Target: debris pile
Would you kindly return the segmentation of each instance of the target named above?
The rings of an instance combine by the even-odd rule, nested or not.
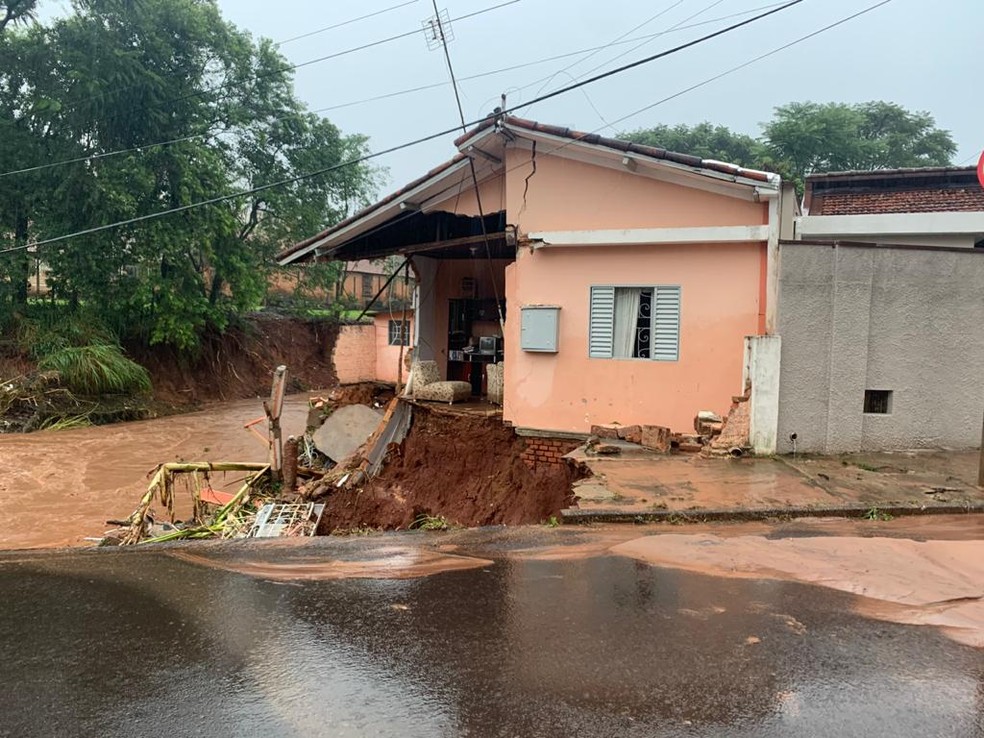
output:
[[[0,382],[0,433],[32,432],[42,430],[59,430],[143,418],[149,414],[146,404],[139,398],[120,396],[85,397],[75,394],[62,384],[60,373],[53,371],[27,373]]]
[[[640,447],[656,453],[701,453],[705,455],[728,455],[740,458],[748,449],[749,420],[748,395],[733,397],[732,409],[726,419],[711,411],[702,410],[694,417],[694,433],[674,433],[668,428],[650,425],[623,425],[616,423],[592,426],[585,450],[588,455],[618,455],[632,447]]]

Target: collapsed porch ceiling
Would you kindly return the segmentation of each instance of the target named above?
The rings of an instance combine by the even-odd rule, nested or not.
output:
[[[386,256],[416,254],[429,257],[454,259],[459,258],[485,257],[485,238],[482,227],[482,218],[475,216],[464,216],[442,211],[426,213],[417,211],[394,216],[384,223],[361,235],[348,240],[334,248],[316,252],[318,258],[347,261],[382,258]],[[484,219],[491,258],[515,258],[516,247],[506,242],[506,214],[503,210],[485,215]]]

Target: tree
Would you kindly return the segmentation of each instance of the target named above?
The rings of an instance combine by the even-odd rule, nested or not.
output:
[[[936,127],[933,116],[925,112],[911,112],[896,104],[882,101],[873,101],[859,104],[795,102],[777,108],[773,119],[763,127],[763,139],[768,150],[776,160],[786,162],[800,183],[805,175],[815,172],[949,165],[957,149],[949,132]]]
[[[73,14],[44,26],[10,26],[0,36],[0,168],[3,172],[52,161],[95,158],[0,179],[0,242],[22,244],[152,214],[327,169],[325,174],[229,201],[42,247],[54,291],[74,310],[90,310],[123,336],[193,348],[202,330],[224,328],[230,316],[261,305],[274,251],[335,222],[369,199],[375,187],[375,173],[366,165],[343,166],[366,152],[364,137],[344,135],[328,121],[306,111],[293,93],[291,69],[269,41],[257,42],[222,19],[213,0],[75,0]],[[0,260],[0,307],[24,303],[26,251],[18,251],[15,259]]]
[[[649,129],[642,129],[622,135],[625,139],[637,143],[661,148],[671,151],[693,155],[705,159],[712,159],[736,164],[747,167],[756,167],[766,154],[763,144],[754,137],[734,132],[724,126],[704,122],[693,126],[682,124],[671,126],[661,124]]]
[[[925,112],[911,112],[893,102],[873,101],[859,104],[795,102],[776,108],[773,120],[763,125],[762,137],[756,138],[705,122],[694,126],[665,124],[624,134],[628,140],[680,152],[778,173],[785,179],[795,182],[801,193],[805,175],[815,172],[950,165],[957,148],[949,132],[936,127],[933,116]]]

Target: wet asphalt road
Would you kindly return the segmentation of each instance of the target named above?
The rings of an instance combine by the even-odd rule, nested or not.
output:
[[[984,736],[984,654],[951,642],[932,629],[871,621],[852,614],[850,596],[794,583],[721,579],[656,568],[614,555],[551,561],[519,560],[484,550],[492,565],[416,578],[275,582],[178,560],[160,551],[0,554],[0,736],[694,736]],[[334,557],[367,557],[402,537],[319,543],[313,548],[253,548],[267,561]],[[247,548],[210,548],[217,560],[241,560]]]

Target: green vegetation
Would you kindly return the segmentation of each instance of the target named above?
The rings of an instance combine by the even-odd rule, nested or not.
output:
[[[892,515],[886,512],[880,510],[876,507],[871,507],[863,516],[864,520],[877,521],[889,521],[893,519]]]
[[[659,126],[623,134],[629,140],[698,156],[776,172],[795,183],[801,193],[805,175],[815,172],[950,165],[957,148],[949,132],[938,128],[932,115],[925,112],[912,112],[892,102],[872,101],[859,104],[794,102],[776,108],[773,119],[763,125],[760,138],[738,133],[723,126],[715,126],[707,122],[695,125]]]
[[[119,346],[108,344],[95,344],[83,346],[63,348],[46,355],[39,363],[39,370],[58,372],[63,385],[75,393],[86,395],[119,394],[137,394],[151,391],[151,381],[146,369],[124,356]]]
[[[412,530],[442,531],[450,529],[453,525],[442,515],[436,516],[432,516],[420,514],[409,527]]]
[[[365,137],[344,134],[328,120],[308,111],[294,94],[292,71],[272,41],[254,38],[222,19],[215,0],[73,0],[69,14],[39,24],[36,0],[0,0],[0,249],[18,249],[0,256],[0,328],[6,333],[36,330],[39,311],[53,324],[84,315],[75,325],[94,326],[94,335],[58,341],[57,331],[42,330],[56,345],[31,350],[62,367],[93,369],[81,385],[141,385],[143,380],[110,349],[117,343],[168,344],[184,351],[194,350],[205,331],[223,331],[237,316],[263,306],[276,269],[271,258],[278,250],[343,218],[373,198],[378,174],[367,165],[337,166],[367,153]],[[141,218],[322,170],[323,174],[252,195],[236,196],[215,204],[28,249],[29,244],[125,220]],[[339,275],[339,266],[327,265],[292,276],[282,284],[321,307]],[[48,287],[43,307],[30,303],[29,287],[44,278]],[[95,351],[67,351],[87,346]]]

